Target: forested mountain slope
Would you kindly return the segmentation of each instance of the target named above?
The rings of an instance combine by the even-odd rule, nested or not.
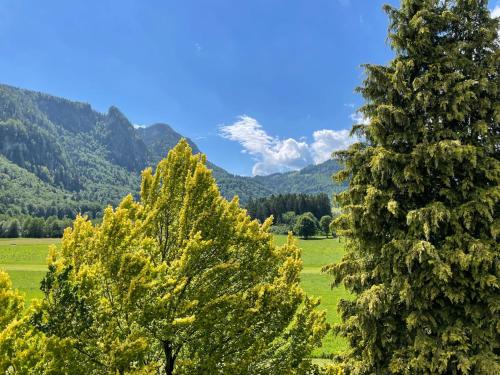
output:
[[[118,108],[112,107],[105,113],[94,111],[89,104],[68,100],[41,93],[0,84],[0,216],[32,215],[37,216],[66,216],[83,211],[95,216],[105,204],[116,204],[121,197],[128,193],[135,194],[141,170],[150,165],[155,165],[183,137],[168,125],[159,123],[143,128],[135,128]],[[222,192],[228,198],[238,195],[244,204],[248,199],[280,193],[331,193],[336,189],[331,181],[331,175],[338,169],[336,162],[330,161],[321,165],[308,167],[300,171],[268,176],[248,177],[235,176],[221,168],[209,163]],[[188,140],[194,151],[199,152],[198,148],[192,141]]]
[[[324,192],[330,194],[344,189],[346,185],[338,185],[333,183],[332,179],[332,175],[339,170],[339,166],[335,160],[329,160],[321,164],[308,166],[298,171],[283,173],[279,173],[266,176],[255,176],[253,179],[267,188],[272,190],[276,193],[296,193],[315,194]]]

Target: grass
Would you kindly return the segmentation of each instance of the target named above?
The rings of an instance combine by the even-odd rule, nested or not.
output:
[[[337,305],[340,298],[350,298],[343,287],[330,289],[331,276],[321,273],[321,266],[334,262],[339,261],[343,254],[343,244],[336,239],[315,238],[308,240],[298,240],[298,244],[302,250],[303,268],[301,285],[309,295],[321,298],[321,308],[327,311],[327,321],[331,324],[340,322],[340,318],[337,312]],[[34,298],[41,298],[42,294],[39,289],[40,283],[46,271],[46,260],[49,244],[59,245],[60,239],[0,239],[0,269],[8,272],[15,288],[19,289],[25,296],[27,302]],[[314,352],[315,357],[324,357],[334,353],[338,353],[347,350],[347,342],[342,338],[329,333],[323,342],[323,346]],[[286,236],[276,235],[275,240],[277,245],[285,244]]]
[[[339,261],[343,255],[344,251],[343,243],[340,243],[338,239],[313,238],[308,240],[299,239],[298,244],[302,251],[303,267],[301,284],[308,295],[321,298],[321,303],[320,308],[326,310],[327,320],[330,324],[340,323],[340,316],[337,311],[337,304],[340,299],[348,299],[350,294],[342,287],[331,289],[331,276],[321,273],[322,266]],[[348,344],[343,337],[334,336],[331,332],[324,339],[322,347],[314,351],[314,356],[319,357],[325,357],[329,356],[333,353],[339,353],[348,349]],[[277,245],[283,245],[286,241],[286,236],[275,235],[275,240]]]
[[[0,239],[0,269],[8,272],[14,287],[23,293],[28,304],[34,298],[42,298],[42,293],[39,288],[40,282],[44,276],[47,270],[46,261],[49,245],[54,244],[59,244],[60,239],[29,239],[20,238],[16,239]]]

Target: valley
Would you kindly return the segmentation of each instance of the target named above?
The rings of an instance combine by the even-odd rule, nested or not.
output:
[[[183,136],[163,122],[137,129],[117,107],[111,107],[106,114],[95,111],[90,104],[73,101],[41,93],[0,84],[0,220],[11,217],[74,217],[78,213],[86,214],[92,218],[101,216],[103,207],[109,204],[116,206],[122,197],[128,194],[137,195],[141,171],[147,167],[156,165]],[[208,161],[207,165],[212,171],[222,195],[228,199],[238,195],[243,206],[251,199],[283,193],[329,194],[344,189],[346,185],[335,185],[330,177],[340,168],[336,161],[330,160],[318,165],[311,165],[301,170],[264,176],[246,177],[234,175]],[[196,144],[187,138],[194,153],[200,152]]]

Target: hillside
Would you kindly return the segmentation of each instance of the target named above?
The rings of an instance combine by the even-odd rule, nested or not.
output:
[[[0,216],[15,216],[22,215],[45,216],[55,215],[64,216],[84,211],[92,215],[98,214],[103,205],[116,204],[120,198],[129,193],[135,194],[141,170],[150,165],[155,165],[183,137],[166,124],[159,123],[143,128],[135,128],[118,108],[112,107],[105,113],[96,112],[89,104],[67,100],[42,93],[0,85]],[[307,167],[300,171],[267,176],[245,177],[233,175],[221,168],[209,163],[223,195],[228,198],[238,195],[243,204],[249,199],[280,193],[331,193],[336,190],[331,181],[331,176],[338,168],[335,162],[329,161],[320,165]],[[198,146],[188,139],[194,151],[199,152]]]
[[[315,194],[323,192],[330,194],[343,190],[346,187],[342,185],[336,185],[332,180],[332,175],[339,170],[338,164],[333,160],[329,160],[321,164],[308,166],[298,171],[283,173],[279,173],[266,176],[255,176],[252,179],[277,193],[298,193]]]

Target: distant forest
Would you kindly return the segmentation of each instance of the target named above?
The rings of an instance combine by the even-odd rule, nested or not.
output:
[[[252,218],[257,219],[262,222],[272,214],[274,218],[274,224],[279,224],[283,223],[283,215],[288,212],[294,212],[297,216],[307,212],[312,213],[318,220],[325,215],[332,215],[331,203],[328,195],[324,193],[311,195],[303,194],[280,194],[262,198],[254,199],[250,199],[246,206],[249,214]]]
[[[10,219],[0,220],[0,238],[15,238],[19,237],[34,238],[53,238],[62,237],[65,228],[72,226],[74,219],[66,217],[64,218],[59,218],[55,216],[51,216],[47,218],[37,217],[26,217],[22,219],[16,219],[18,218]]]
[[[0,238],[27,237],[35,238],[54,237],[61,237],[65,228],[71,225],[78,212],[96,223],[100,222],[102,208],[96,203],[88,206],[72,207],[60,207],[49,200],[47,210],[41,211],[35,211],[36,216],[22,215],[15,217],[11,217],[0,214]],[[312,195],[304,194],[282,194],[256,199],[252,199],[247,203],[246,208],[250,216],[262,222],[272,215],[274,219],[273,224],[278,225],[282,224],[293,225],[290,221],[290,212],[295,217],[305,213],[310,213],[319,221],[323,216],[332,214],[331,202],[327,194],[321,193]],[[291,229],[287,227],[284,233]]]

